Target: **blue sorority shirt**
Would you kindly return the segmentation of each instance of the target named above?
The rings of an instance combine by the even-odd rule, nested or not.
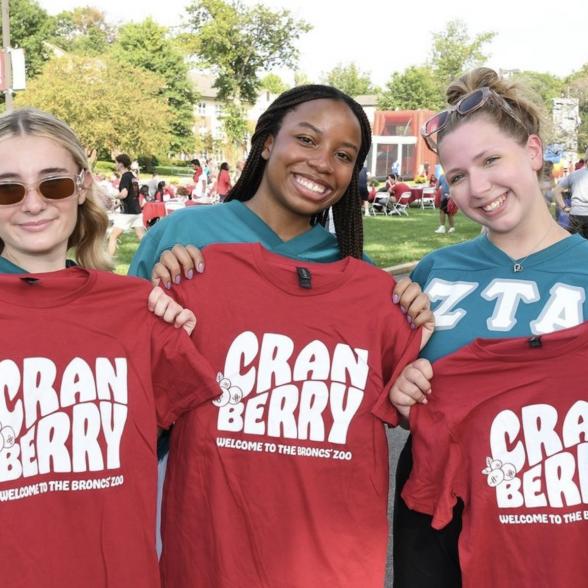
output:
[[[588,241],[578,235],[572,235],[543,250],[531,255],[522,261],[523,270],[517,273],[513,271],[513,260],[484,236],[463,243],[438,250],[424,257],[412,273],[412,279],[418,282],[431,299],[436,321],[436,330],[426,347],[421,352],[421,356],[433,361],[455,351],[478,337],[493,338],[539,335],[574,326],[584,321],[588,315],[588,303],[586,293],[588,286]]]
[[[316,225],[303,234],[285,242],[258,216],[240,201],[231,201],[224,204],[192,207],[181,210],[162,220],[149,230],[143,239],[131,263],[129,274],[150,278],[152,269],[163,251],[170,249],[176,244],[186,245],[191,244],[199,248],[215,243],[241,243],[258,242],[271,252],[289,257],[318,262],[332,262],[341,258],[336,238],[320,225]]]

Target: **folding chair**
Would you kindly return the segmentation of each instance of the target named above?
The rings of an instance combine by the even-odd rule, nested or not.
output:
[[[390,205],[388,215],[403,215],[408,216],[408,206],[412,196],[411,192],[407,191],[400,195],[400,196],[396,202],[390,202]]]
[[[428,187],[423,189],[421,200],[421,209],[430,208],[435,209],[435,195],[436,187]]]
[[[370,212],[374,217],[378,214],[383,214],[387,216],[390,212],[389,213],[390,203],[390,195],[386,193],[386,195],[382,196],[378,196],[384,193],[377,193],[376,198],[379,198],[370,203]]]

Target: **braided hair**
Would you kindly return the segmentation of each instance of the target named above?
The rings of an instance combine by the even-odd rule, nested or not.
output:
[[[251,148],[240,177],[226,197],[224,202],[232,200],[246,201],[252,198],[259,188],[265,169],[266,161],[262,156],[266,139],[270,136],[276,136],[287,113],[293,110],[301,104],[315,100],[328,99],[344,102],[358,119],[361,130],[361,143],[350,183],[342,197],[333,206],[333,217],[338,244],[342,257],[351,256],[361,259],[363,252],[363,229],[361,199],[359,194],[358,175],[371,146],[371,128],[366,115],[361,106],[346,94],[331,86],[311,84],[295,87],[281,94],[259,118],[251,142]],[[326,209],[311,218],[310,225],[320,224],[325,226],[330,211]]]

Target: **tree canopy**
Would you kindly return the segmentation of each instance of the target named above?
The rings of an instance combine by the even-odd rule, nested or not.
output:
[[[167,154],[170,137],[169,127],[170,119],[169,107],[158,94],[163,81],[154,74],[126,65],[104,56],[98,58],[70,55],[48,61],[40,75],[29,83],[27,90],[17,95],[16,102],[18,106],[32,106],[49,112],[68,123],[76,132],[85,145],[107,150],[111,155],[125,151],[133,156],[140,154]]]
[[[378,107],[385,110],[438,109],[443,106],[443,99],[437,82],[430,68],[423,66],[411,66],[401,73],[393,73],[384,90],[378,97]]]
[[[187,8],[188,20],[188,34],[183,36],[187,50],[198,57],[202,65],[211,69],[217,78],[215,84],[221,100],[234,100],[255,103],[260,86],[260,73],[279,67],[295,67],[299,53],[295,43],[310,27],[307,23],[295,19],[288,10],[273,11],[261,4],[248,8],[238,0],[194,0]]]
[[[338,64],[324,76],[324,81],[328,84],[335,87],[351,96],[357,96],[375,93],[375,87],[372,85],[369,73],[362,72],[355,63],[345,65],[343,64]]]
[[[169,106],[172,116],[171,126],[172,142],[170,149],[173,153],[192,152],[194,148],[194,138],[192,129],[194,120],[193,107],[195,96],[188,78],[188,66],[180,52],[167,36],[167,29],[149,18],[141,23],[130,23],[119,28],[117,39],[112,48],[111,53],[116,60],[155,74],[163,81],[158,93],[163,97]],[[125,90],[128,84],[122,79],[120,87]]]

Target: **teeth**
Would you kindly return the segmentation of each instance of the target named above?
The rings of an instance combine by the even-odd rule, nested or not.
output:
[[[489,212],[493,211],[497,208],[505,201],[506,197],[504,195],[502,196],[501,196],[491,203],[483,207],[482,207],[484,211]]]
[[[314,182],[306,178],[300,176],[296,176],[296,181],[306,188],[316,193],[321,194],[327,191],[325,187]]]

